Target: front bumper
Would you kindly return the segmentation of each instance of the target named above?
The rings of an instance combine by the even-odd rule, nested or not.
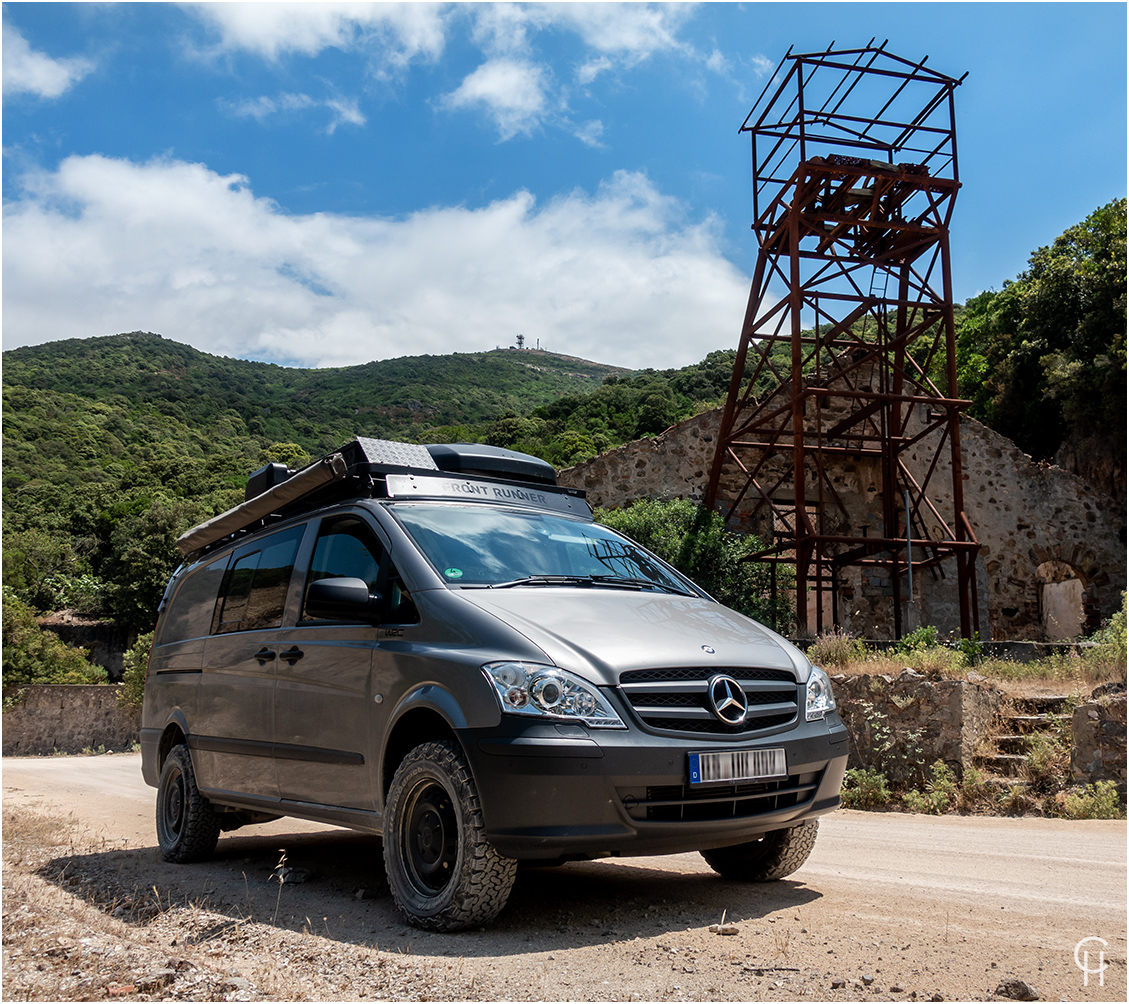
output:
[[[460,736],[478,786],[489,839],[502,855],[522,859],[601,854],[648,855],[708,849],[745,842],[771,830],[792,826],[837,808],[847,757],[847,732],[836,714],[752,742],[728,743],[651,735],[632,729],[614,732],[538,723],[529,724],[505,715],[500,729],[461,731]],[[690,787],[688,773],[689,752],[775,748],[786,749],[788,778],[765,782]]]

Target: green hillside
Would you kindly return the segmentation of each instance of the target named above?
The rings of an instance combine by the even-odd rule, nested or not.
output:
[[[248,434],[273,440],[329,437],[335,441],[345,435],[402,436],[423,425],[481,422],[509,411],[523,412],[566,395],[597,387],[606,377],[626,372],[619,368],[539,351],[496,350],[487,352],[401,358],[342,368],[302,369],[214,356],[150,333],[136,332],[105,337],[61,341],[4,352],[3,385],[66,393],[105,403],[120,398],[130,407],[146,407],[163,416],[197,427],[238,417]]]

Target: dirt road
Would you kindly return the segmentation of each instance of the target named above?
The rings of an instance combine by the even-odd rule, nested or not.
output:
[[[792,879],[760,887],[721,881],[697,854],[601,861],[522,871],[507,909],[490,929],[453,935],[428,935],[405,926],[394,908],[384,881],[378,841],[339,830],[285,819],[222,836],[215,860],[194,866],[169,866],[154,850],[153,791],[142,783],[137,755],[91,757],[3,760],[5,847],[40,833],[29,821],[49,821],[45,832],[67,836],[31,868],[26,853],[14,866],[27,872],[27,895],[37,881],[75,923],[99,929],[93,941],[104,946],[87,965],[81,937],[58,935],[65,964],[55,975],[57,995],[74,997],[64,982],[95,996],[113,996],[212,999],[742,999],[782,1000],[989,999],[1032,986],[1043,1000],[1124,1000],[1126,988],[1126,823],[840,812],[824,818],[813,857]],[[31,999],[52,971],[26,932],[43,924],[16,923],[10,859],[5,871],[5,998]],[[302,882],[280,886],[270,879],[283,849]],[[709,933],[723,912],[740,930],[734,937]],[[1075,962],[1075,947],[1086,937],[1088,956],[1089,976]],[[146,984],[145,966],[155,966],[166,975]]]

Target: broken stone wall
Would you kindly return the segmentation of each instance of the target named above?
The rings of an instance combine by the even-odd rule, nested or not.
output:
[[[1113,781],[1117,783],[1123,800],[1126,794],[1127,769],[1126,760],[1126,695],[1123,691],[1097,698],[1074,709],[1072,721],[1073,745],[1071,755],[1071,770],[1074,781],[1079,784],[1090,784],[1100,781]]]
[[[976,563],[981,637],[1038,640],[1092,632],[1119,607],[1126,580],[1126,519],[1124,506],[1059,468],[1035,462],[1004,437],[972,419],[961,418],[965,510],[982,549]],[[720,408],[691,418],[652,438],[636,441],[563,471],[560,483],[586,490],[592,505],[619,508],[639,498],[685,497],[701,502],[707,487],[721,415]],[[878,569],[846,568],[837,595],[838,624],[858,635],[875,638],[893,636],[892,582]],[[881,531],[880,477],[874,461],[828,456],[822,460],[850,515],[845,524],[853,535],[869,525]],[[939,570],[915,575],[914,600],[903,613],[907,629],[930,623],[944,634],[960,633],[955,561],[948,561]],[[931,479],[929,493],[943,513],[952,507],[950,470],[944,455]],[[908,468],[920,479],[936,452],[927,438],[904,456]],[[735,515],[734,528],[768,538],[771,529],[752,517],[748,504]],[[727,473],[718,492],[722,499],[733,497],[739,479]],[[830,596],[823,611],[825,628],[832,622]],[[903,578],[902,596],[908,595],[907,583]],[[922,424],[912,417],[911,431]]]
[[[898,787],[916,787],[923,783],[930,766],[939,759],[954,768],[959,777],[972,764],[977,750],[988,736],[1000,707],[1002,693],[991,684],[969,680],[931,680],[908,668],[899,675],[834,675],[833,686],[839,711],[851,734],[849,768],[862,767],[878,769]]]

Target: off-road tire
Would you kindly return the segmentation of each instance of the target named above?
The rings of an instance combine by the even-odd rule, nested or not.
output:
[[[700,852],[712,869],[727,879],[761,882],[778,880],[794,873],[805,863],[814,846],[818,829],[818,820],[811,820],[796,827],[768,832],[757,840],[734,846]]]
[[[221,816],[209,801],[201,795],[196,785],[189,749],[183,745],[176,745],[170,751],[162,768],[156,802],[156,827],[159,846],[165,860],[177,863],[187,863],[207,859],[215,849],[221,827]]]
[[[394,901],[411,925],[430,931],[454,931],[492,921],[505,905],[515,879],[517,862],[499,854],[485,837],[485,825],[477,791],[465,756],[451,742],[433,742],[414,747],[398,766],[387,796],[383,845],[386,870]]]

